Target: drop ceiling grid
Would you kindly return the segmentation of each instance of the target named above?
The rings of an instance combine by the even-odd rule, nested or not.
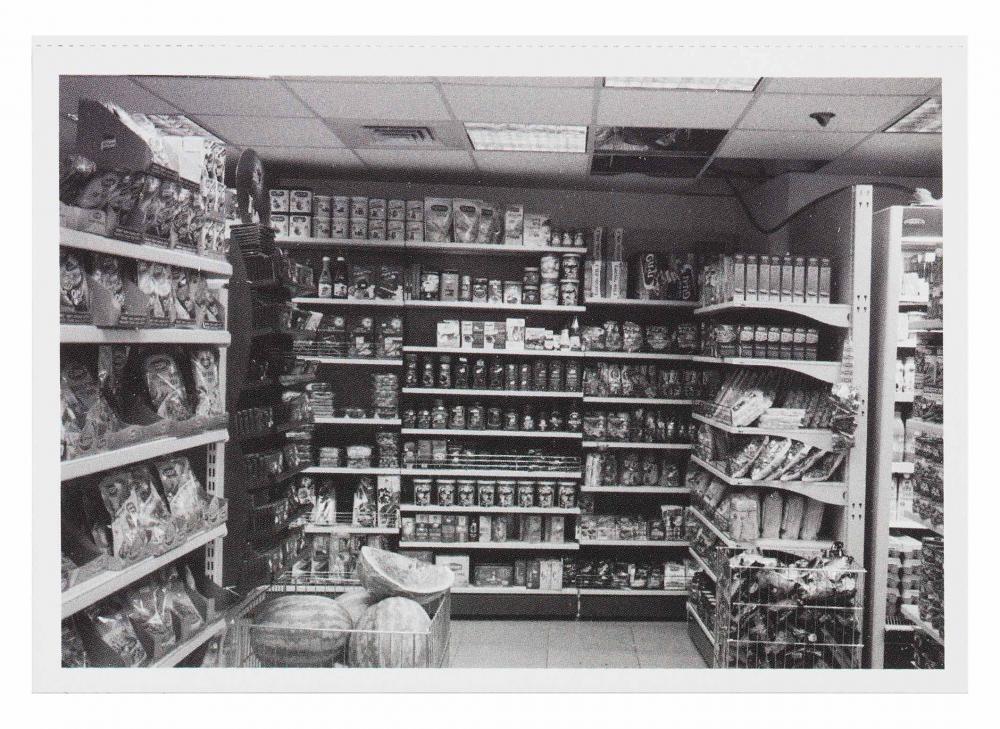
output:
[[[501,164],[496,156],[515,153],[496,152],[484,166],[464,134],[464,121],[449,99],[448,87],[473,89],[471,98],[484,105],[492,101],[487,88],[532,90],[521,97],[530,100],[535,93],[558,99],[567,91],[576,99],[589,98],[586,166],[566,165],[553,158],[536,170],[539,176],[565,175],[588,177],[597,125],[628,125],[628,119],[609,116],[608,106],[601,103],[617,93],[648,94],[650,90],[606,89],[601,77],[436,77],[232,78],[117,77],[122,101],[135,97],[141,101],[142,110],[182,113],[235,146],[252,146],[266,158],[277,160],[287,153],[290,160],[310,157],[307,150],[324,150],[317,162],[370,171],[388,170],[418,152],[415,170],[492,172],[499,166],[509,173],[531,174],[524,165],[525,155],[518,155],[518,164]],[[728,119],[725,136],[696,177],[703,178],[716,159],[752,157],[755,149],[773,149],[787,141],[806,149],[813,139],[824,144],[831,156],[824,169],[843,167],[835,162],[869,157],[886,144],[865,146],[887,126],[941,91],[938,79],[816,79],[764,78],[752,93],[683,91],[686,100],[704,99],[731,111],[735,105],[728,95],[750,97],[734,118]],[[336,92],[366,91],[348,106],[352,109],[344,124],[394,123],[395,119],[351,119],[372,95],[404,90],[420,94],[425,112],[429,104],[461,131],[462,161],[458,160],[453,147],[416,151],[405,147],[378,148],[372,153],[345,141],[328,113],[331,100],[340,98]],[[777,100],[793,96],[800,103],[823,106],[826,99],[841,97],[854,101],[854,109],[860,110],[859,100],[880,98],[884,108],[893,107],[891,118],[877,119],[877,127],[820,138],[816,129],[783,129],[780,134],[762,132],[747,120],[761,113],[761,98]],[[284,120],[290,143],[278,144],[273,130],[258,137],[246,124],[248,115],[267,125],[269,119]],[[906,155],[902,145],[914,144],[926,164],[933,164],[933,145],[916,144],[901,136],[889,155],[897,161]],[[677,112],[710,121],[700,101]],[[244,133],[241,140],[231,140],[233,127]],[[294,130],[308,129],[312,134],[305,138]],[[392,100],[380,102],[382,111],[391,107]],[[389,117],[399,116],[404,111],[397,106]],[[318,97],[327,107],[310,103]],[[418,117],[412,123],[433,124]],[[455,132],[449,145],[459,144]],[[670,115],[659,122],[670,126]],[[221,84],[236,84],[227,91]],[[303,87],[313,94],[298,93]],[[761,137],[752,143],[747,136]]]

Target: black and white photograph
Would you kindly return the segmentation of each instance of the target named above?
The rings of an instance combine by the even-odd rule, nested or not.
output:
[[[945,139],[965,140],[964,49],[904,45],[891,69],[834,53],[817,73],[790,48],[772,52],[782,63],[737,62],[720,50],[713,75],[687,56],[629,66],[612,47],[571,73],[553,52],[529,71],[474,49],[468,63],[426,63],[419,47],[395,49],[392,72],[333,50],[307,72],[310,51],[279,48],[198,67],[138,62],[142,48],[94,50],[115,62],[87,69],[84,45],[36,45],[35,116],[50,131],[35,140],[36,168],[56,172],[36,202],[35,282],[59,281],[58,340],[52,294],[36,288],[35,332],[51,333],[50,361],[36,373],[35,389],[53,403],[58,369],[59,460],[54,459],[54,407],[36,408],[36,449],[59,474],[34,485],[34,528],[47,536],[33,556],[36,691],[139,691],[154,668],[159,690],[314,691],[424,689],[506,668],[513,690],[543,689],[559,679],[567,690],[838,690],[965,690],[968,521],[965,458],[965,152],[949,167]]]

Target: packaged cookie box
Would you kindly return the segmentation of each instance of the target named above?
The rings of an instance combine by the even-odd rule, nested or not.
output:
[[[473,572],[473,584],[477,586],[489,586],[508,587],[513,585],[513,569],[512,565],[483,564],[485,565],[475,565]]]

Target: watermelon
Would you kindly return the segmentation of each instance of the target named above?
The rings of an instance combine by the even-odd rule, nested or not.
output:
[[[335,602],[345,609],[351,617],[352,623],[356,625],[360,620],[364,613],[375,601],[369,593],[362,588],[355,588],[345,592],[335,599]]]
[[[427,665],[428,632],[430,628],[431,620],[424,608],[415,601],[402,597],[389,597],[367,608],[351,635],[348,650],[348,664],[354,667],[402,668],[423,667]]]
[[[445,566],[430,564],[388,551],[365,546],[362,550],[358,564],[358,573],[362,584],[376,601],[389,597],[405,597],[424,605],[431,603],[452,587],[454,580],[454,573]]]
[[[267,601],[256,610],[250,630],[251,648],[262,665],[273,667],[328,667],[341,655],[353,624],[350,613],[331,598],[319,595],[305,595],[293,594]]]

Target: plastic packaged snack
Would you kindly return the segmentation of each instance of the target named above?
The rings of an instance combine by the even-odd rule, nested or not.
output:
[[[174,308],[173,318],[175,326],[192,326],[196,325],[197,312],[194,289],[191,285],[191,271],[178,267],[172,267],[171,272],[173,280],[172,284],[174,294],[173,298]]]
[[[196,392],[195,415],[214,415],[224,412],[223,397],[220,387],[217,354],[214,349],[195,349],[191,354],[191,363]]]
[[[805,497],[798,494],[790,494],[785,497],[784,511],[781,528],[781,539],[798,540],[803,523],[805,507]]]
[[[113,602],[104,605],[92,608],[87,611],[87,615],[100,639],[122,662],[126,667],[136,667],[144,665],[148,660],[147,654],[134,630],[130,620],[121,608]]]
[[[147,388],[154,409],[161,418],[180,421],[192,417],[187,394],[180,371],[173,357],[163,352],[146,356],[144,362],[144,369]]]
[[[165,604],[166,591],[151,584],[145,584],[127,591],[127,615],[150,660],[158,660],[177,644],[177,638],[174,632],[172,617]]]
[[[581,333],[583,349],[587,351],[606,351],[605,328],[598,326],[585,326]]]
[[[779,468],[791,446],[791,441],[786,438],[771,438],[755,460],[750,472],[750,479],[757,481],[768,480]]]
[[[90,315],[90,296],[87,278],[81,258],[78,254],[64,250],[60,250],[60,321],[68,323],[85,323],[89,321]]]
[[[641,326],[634,322],[627,321],[622,324],[623,338],[623,349],[627,352],[638,352],[642,350],[643,346],[643,335]]]
[[[617,321],[607,321],[603,324],[604,336],[604,343],[605,351],[617,352],[622,350],[623,344],[622,331]]]
[[[61,667],[68,668],[85,667],[89,665],[88,655],[78,632],[72,619],[63,622],[61,628],[62,637],[61,644]]]
[[[481,208],[481,201],[468,199],[453,199],[453,225],[455,242],[466,243],[474,243],[478,242]]]
[[[352,516],[352,522],[353,526],[370,527],[375,526],[376,505],[374,501],[374,491],[372,482],[370,477],[362,476],[355,491]]]
[[[734,456],[730,459],[729,466],[729,475],[734,478],[740,478],[745,476],[769,440],[768,436],[757,436],[750,439],[742,449]]]
[[[177,633],[180,640],[186,640],[202,628],[204,624],[204,618],[194,603],[189,593],[189,589],[193,590],[193,586],[189,587],[178,575],[175,567],[170,567],[168,571],[164,586],[164,606],[172,613],[175,618],[174,622],[178,627]]]
[[[98,382],[89,368],[80,359],[66,356],[62,364],[60,376],[62,458],[69,458],[94,450],[104,449],[109,434],[121,428],[121,422],[100,390]]]
[[[799,538],[803,540],[814,540],[818,538],[822,524],[825,511],[825,503],[816,500],[808,499],[806,503]]]
[[[195,476],[186,457],[175,457],[158,460],[154,462],[170,512],[182,532],[195,532],[205,524],[205,513],[208,502],[208,496]]]
[[[139,290],[146,297],[148,317],[162,325],[168,324],[173,321],[175,306],[174,302],[173,279],[170,266],[163,264],[139,260],[137,264],[137,279]]]
[[[801,480],[804,482],[820,482],[830,480],[844,458],[844,452],[830,452],[825,454],[820,458],[813,462],[803,474]]]

